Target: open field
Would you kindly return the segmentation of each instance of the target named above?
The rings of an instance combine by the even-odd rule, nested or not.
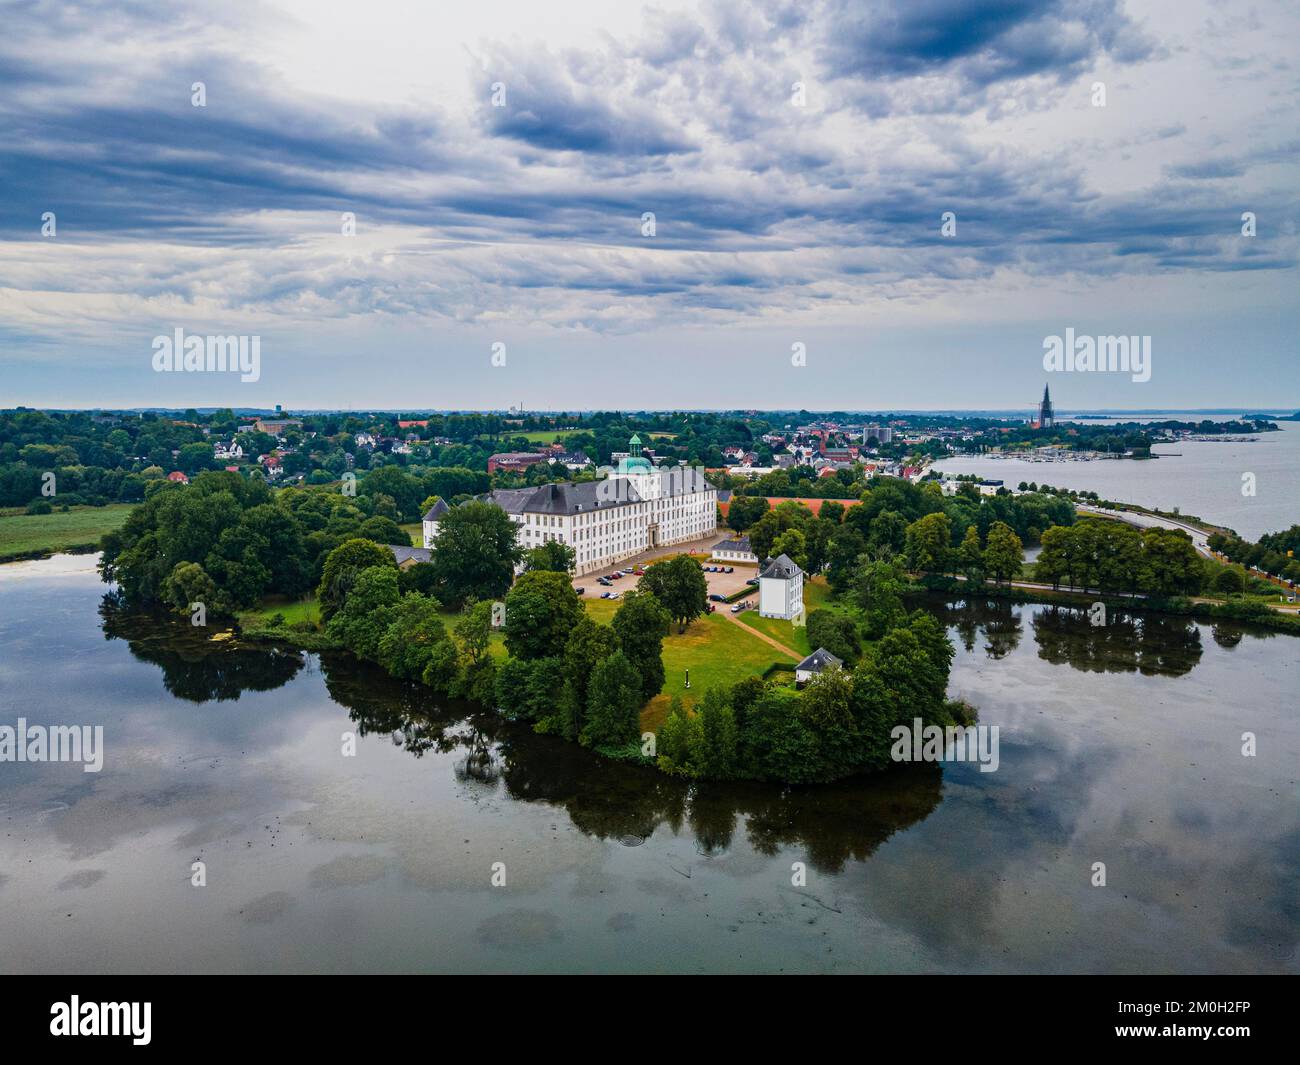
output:
[[[532,431],[517,431],[505,432],[501,434],[503,440],[507,441],[522,437],[532,444],[549,444],[557,441],[561,436],[570,435],[574,431],[562,432],[555,430],[536,430]],[[480,440],[487,441],[489,437],[479,437]]]
[[[423,526],[422,522],[414,522],[412,523],[401,523],[400,528],[409,535],[411,546],[419,547],[423,547]]]
[[[718,614],[704,616],[692,623],[684,634],[678,635],[674,624],[663,644],[663,656],[666,678],[661,694],[652,699],[642,711],[642,728],[654,731],[667,715],[671,696],[678,693],[688,705],[697,701],[710,686],[731,686],[746,677],[760,674],[782,656],[769,645]],[[690,689],[685,688],[685,672],[690,669]]]
[[[24,558],[32,558],[62,551],[96,549],[103,534],[119,529],[133,508],[133,504],[113,504],[103,507],[76,506],[65,513],[58,511],[44,515],[10,514],[0,517],[0,562]]]

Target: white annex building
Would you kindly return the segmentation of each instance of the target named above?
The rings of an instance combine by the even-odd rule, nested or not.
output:
[[[701,470],[686,467],[658,470],[641,455],[640,439],[633,435],[627,456],[601,481],[496,490],[480,498],[502,507],[517,525],[518,541],[525,551],[555,539],[574,548],[577,575],[606,568],[616,562],[651,549],[712,535],[716,532],[717,490],[707,482]],[[446,511],[440,500],[424,517],[424,546],[435,547],[439,519]]]
[[[803,570],[784,553],[773,559],[769,558],[759,571],[759,610],[760,616],[792,620],[803,613]]]

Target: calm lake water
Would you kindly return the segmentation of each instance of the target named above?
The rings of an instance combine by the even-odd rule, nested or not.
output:
[[[1154,460],[1103,460],[1084,462],[1034,462],[984,457],[953,457],[938,461],[935,468],[950,474],[969,474],[1000,479],[1013,489],[1022,481],[1097,493],[1104,498],[1180,512],[1231,528],[1252,541],[1265,533],[1280,531],[1300,522],[1300,422],[1278,422],[1280,432],[1258,434],[1253,442],[1187,441],[1155,446],[1154,452],[1164,457]],[[1248,472],[1255,474],[1255,496],[1242,496],[1242,474]],[[1173,412],[1153,417],[1197,421],[1203,416]],[[1081,424],[1111,424],[1117,419],[1096,419]],[[1204,416],[1220,422],[1225,416]]]
[[[950,687],[1001,729],[1001,768],[985,775],[972,766],[915,767],[852,783],[803,791],[755,786],[691,788],[651,771],[624,768],[393,681],[346,658],[206,644],[188,629],[124,618],[107,609],[89,555],[0,566],[0,723],[103,724],[107,756],[99,775],[72,765],[0,764],[0,970],[7,972],[654,971],[1300,972],[1299,642],[1291,637],[1156,618],[1132,618],[1095,630],[1075,611],[1004,605],[937,606],[959,647]],[[190,886],[193,861],[207,863],[207,887]],[[1106,862],[1108,887],[1091,887],[1091,865]],[[1258,757],[1241,756],[1242,732],[1258,736]],[[341,757],[341,735],[358,733],[356,757]],[[794,862],[808,864],[807,886],[791,886]],[[505,863],[506,887],[489,884],[495,862]]]

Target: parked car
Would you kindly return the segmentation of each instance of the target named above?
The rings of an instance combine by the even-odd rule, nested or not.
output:
[[[727,566],[724,571],[725,573],[730,574],[734,572],[734,567]]]
[[[708,600],[715,602],[725,602],[725,597],[719,594],[712,594],[708,595]]]
[[[604,591],[606,592],[602,592],[600,597],[603,599],[607,599],[611,597],[614,593],[608,591]]]
[[[621,593],[615,592],[608,593],[611,600],[617,600],[621,597]]]
[[[580,595],[585,595],[585,587],[575,587],[575,594]]]
[[[611,583],[608,579],[604,577],[597,578],[597,583],[603,586],[608,587]]]
[[[731,607],[731,612],[734,614],[741,612],[748,606],[747,602],[743,601],[735,604]]]
[[[753,578],[746,581],[746,584],[752,586],[756,586],[759,584],[759,580],[757,578]]]
[[[624,575],[630,575],[634,572],[633,568],[629,567],[621,570],[620,572]]]

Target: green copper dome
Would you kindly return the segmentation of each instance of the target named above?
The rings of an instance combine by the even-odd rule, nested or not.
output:
[[[617,472],[623,474],[652,472],[653,468],[652,464],[641,455],[641,439],[634,433],[629,442],[629,456],[620,460]]]
[[[632,455],[620,460],[618,468],[619,473],[646,473],[651,472],[653,468],[651,463],[646,459],[638,455]]]

